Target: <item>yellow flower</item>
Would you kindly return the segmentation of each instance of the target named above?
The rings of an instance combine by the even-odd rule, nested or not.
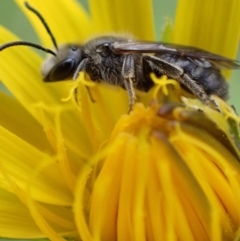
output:
[[[81,73],[78,82],[43,83],[39,71],[42,60],[33,50],[25,47],[17,47],[0,52],[0,75],[4,84],[11,92],[15,99],[0,91],[0,237],[25,239],[46,238],[53,240],[115,241],[174,240],[240,240],[240,198],[239,194],[240,186],[239,119],[227,104],[214,96],[222,112],[216,111],[198,101],[181,97],[185,94],[176,81],[152,76],[156,86],[147,93],[137,92],[138,102],[131,113],[127,116],[128,100],[126,92],[119,88],[89,82]],[[105,1],[89,0],[91,18],[74,0],[53,0],[46,3],[42,1],[33,1],[29,3],[41,12],[51,28],[59,44],[70,42],[83,42],[92,35],[114,31],[123,31],[131,32],[140,39],[153,40],[152,7],[149,1]],[[23,7],[23,0],[17,2],[32,22],[44,46],[51,47],[51,42],[39,20]],[[16,41],[16,37],[3,28],[0,28],[0,43]],[[66,98],[78,86],[78,104],[71,98]],[[86,86],[87,84],[95,103],[90,98]],[[178,30],[177,26],[174,35],[174,41]],[[197,11],[192,18],[196,18]]]
[[[226,6],[226,2],[217,0],[207,1],[199,1],[195,0],[190,2],[186,0],[180,0],[178,3],[178,10],[176,14],[175,25],[174,24],[175,29],[173,39],[174,42],[191,45],[234,59],[237,53],[240,34],[240,27],[239,23],[240,19],[239,12],[240,6],[240,2],[236,0],[229,2],[227,6]],[[193,16],[197,14],[197,18]],[[226,17],[224,18],[224,13]]]

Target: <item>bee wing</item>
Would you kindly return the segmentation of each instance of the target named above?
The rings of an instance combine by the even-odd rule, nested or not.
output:
[[[158,42],[115,42],[111,44],[111,46],[113,51],[117,53],[151,53],[170,54],[185,57],[187,58],[196,64],[201,67],[208,68],[213,66],[219,69],[223,68],[232,69],[236,68],[240,68],[240,63],[236,60],[231,59],[205,51],[194,47],[185,46],[181,45],[164,43]]]
[[[240,68],[240,64],[239,61],[227,58],[222,56],[217,55],[213,55],[215,56],[200,58],[201,59],[194,57],[190,57],[188,58],[199,66],[208,68],[208,67],[212,66],[219,69],[235,69]]]

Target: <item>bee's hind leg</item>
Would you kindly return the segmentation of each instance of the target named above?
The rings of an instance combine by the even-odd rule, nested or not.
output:
[[[132,55],[131,56],[130,54],[125,56],[122,68],[122,71],[121,71],[124,81],[123,85],[124,87],[127,91],[129,98],[129,108],[128,113],[130,113],[132,109],[136,98],[134,88],[135,75],[134,62]]]
[[[212,103],[219,112],[219,107],[216,103],[216,102],[212,100],[201,85],[200,85],[186,74],[185,74],[183,69],[177,66],[167,62],[157,57],[147,55],[143,57],[143,64],[147,64],[153,72],[157,73],[160,75],[164,75],[168,76],[168,77],[176,80],[181,84],[184,86],[189,90],[205,104],[209,106],[210,106]]]

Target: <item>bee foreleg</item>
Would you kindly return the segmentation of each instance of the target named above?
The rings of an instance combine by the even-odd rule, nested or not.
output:
[[[189,90],[203,102],[204,104],[209,105],[212,103],[215,105],[211,100],[210,98],[202,86],[201,86],[195,81],[186,74],[185,74],[183,69],[179,67],[154,56],[150,56],[148,55],[143,57],[143,62],[147,63],[150,67],[153,72],[158,74],[160,75],[164,75],[168,76],[168,77],[176,80],[181,84],[187,88]]]
[[[78,64],[76,69],[73,75],[73,80],[76,80],[78,78],[79,74],[79,72],[83,71],[84,69],[85,71],[86,64],[88,60],[88,58],[87,58],[83,60]]]
[[[136,99],[133,85],[135,80],[135,75],[134,60],[132,56],[133,55],[127,54],[124,59],[121,73],[123,77],[124,81],[124,86],[127,91],[129,98],[129,108],[128,113],[131,112],[135,99]]]

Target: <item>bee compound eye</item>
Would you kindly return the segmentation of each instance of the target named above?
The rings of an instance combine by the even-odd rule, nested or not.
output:
[[[105,43],[97,47],[96,52],[100,52],[99,53],[108,51],[110,47],[110,43]]]
[[[109,48],[110,44],[111,43],[104,43],[102,46],[105,48]]]
[[[76,61],[73,59],[66,59],[62,61],[54,66],[49,73],[45,78],[44,81],[47,82],[52,82],[64,80],[71,78],[73,76],[76,65]]]

